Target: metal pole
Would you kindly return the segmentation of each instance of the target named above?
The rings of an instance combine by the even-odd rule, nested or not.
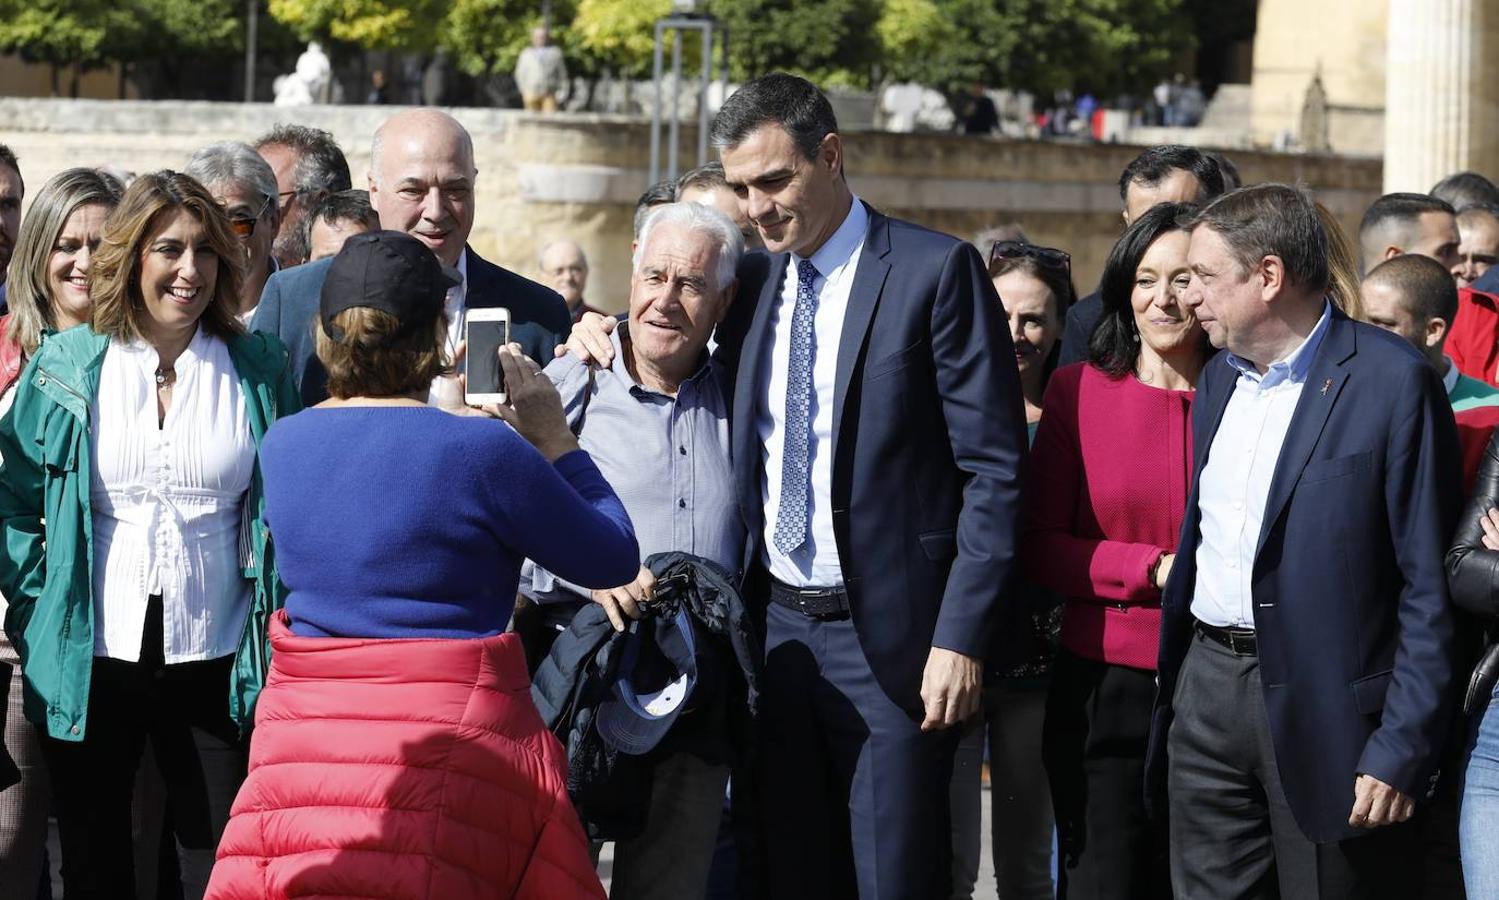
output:
[[[711,80],[713,26],[711,22],[703,22],[701,48],[701,71],[699,89],[699,121],[697,166],[702,166],[707,162],[709,117],[709,88]]]
[[[255,102],[255,89],[258,19],[258,5],[257,0],[246,0],[247,29],[246,34],[245,67],[245,103]]]
[[[673,78],[671,106],[672,110],[669,131],[668,166],[667,177],[676,177],[679,171],[680,105],[681,93],[682,45],[685,32],[680,27],[676,30],[673,48]]]
[[[664,22],[658,22],[655,27],[655,35],[653,67],[653,77],[655,97],[652,112],[650,169],[650,184],[653,185],[660,180],[660,154],[662,107],[662,87],[661,83],[663,64],[662,41]]]

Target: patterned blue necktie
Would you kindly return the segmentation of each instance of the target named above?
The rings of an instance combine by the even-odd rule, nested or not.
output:
[[[808,513],[810,489],[810,430],[809,413],[811,404],[814,324],[817,300],[813,285],[818,272],[808,259],[798,262],[798,288],[792,319],[786,390],[783,453],[779,507],[773,536],[775,547],[789,556],[806,542],[809,528]]]

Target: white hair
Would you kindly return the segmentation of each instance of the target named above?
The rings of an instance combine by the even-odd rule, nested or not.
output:
[[[744,251],[743,235],[733,221],[716,208],[692,202],[676,202],[660,206],[651,211],[641,228],[632,263],[632,270],[638,273],[643,253],[656,226],[664,224],[677,225],[689,231],[708,235],[714,240],[717,250],[717,259],[715,269],[717,290],[722,291],[735,280],[738,265]]]
[[[233,185],[244,191],[255,193],[274,201],[278,195],[276,178],[269,164],[248,144],[232,141],[223,141],[210,144],[196,151],[188,162],[184,172],[211,190],[214,185]]]

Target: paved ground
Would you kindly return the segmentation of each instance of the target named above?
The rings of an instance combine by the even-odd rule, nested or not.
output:
[[[983,791],[982,807],[983,811],[983,822],[981,840],[982,854],[977,884],[971,900],[997,900],[993,873],[989,788],[985,785]],[[613,860],[613,844],[606,845],[600,857],[599,872],[607,890],[610,882],[609,878]]]
[[[984,789],[983,809],[982,857],[977,887],[972,900],[997,900],[994,885],[991,849],[988,787]],[[50,829],[48,844],[49,856],[53,869],[53,896],[60,899],[63,895],[59,866],[60,855],[55,825]],[[599,871],[607,889],[613,860],[613,845],[605,846],[600,858]]]

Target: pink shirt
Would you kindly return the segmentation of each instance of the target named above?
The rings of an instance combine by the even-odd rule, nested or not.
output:
[[[1041,421],[1031,453],[1031,485],[1022,555],[1030,579],[1067,597],[1060,642],[1067,650],[1083,658],[1144,669],[1156,669],[1160,624],[1160,592],[1150,580],[1150,570],[1164,553],[1176,551],[1190,485],[1191,449],[1190,411],[1193,392],[1151,388],[1132,375],[1115,381],[1088,364],[1075,364],[1055,371],[1046,392]]]

